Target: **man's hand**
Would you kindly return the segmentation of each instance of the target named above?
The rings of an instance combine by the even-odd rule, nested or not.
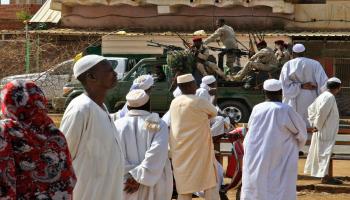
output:
[[[318,129],[315,127],[312,128],[312,133],[317,132],[318,132]]]
[[[316,90],[317,89],[317,85],[314,84],[310,82],[306,82],[308,83],[301,84],[301,88],[307,90]]]
[[[131,194],[137,191],[140,185],[131,175],[130,176],[126,181],[124,184],[124,191],[129,194]]]

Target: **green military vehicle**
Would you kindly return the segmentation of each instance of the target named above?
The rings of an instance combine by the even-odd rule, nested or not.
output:
[[[162,56],[154,57],[141,59],[118,83],[116,87],[110,90],[105,101],[106,105],[111,113],[118,111],[125,103],[125,97],[129,90],[135,78],[141,75],[149,74],[153,75],[156,81],[151,91],[151,107],[152,111],[157,112],[161,114],[166,112],[168,110],[173,97],[172,91],[170,89],[173,78],[172,74],[167,66],[166,57]],[[217,97],[217,101],[220,108],[233,119],[238,122],[247,122],[249,118],[253,106],[263,101],[263,92],[259,89],[249,88],[251,89],[246,89],[243,85],[243,83],[229,82],[224,82],[218,81]],[[83,89],[79,83],[74,79],[72,82],[67,84],[66,87],[75,88],[64,98],[66,99],[65,108],[71,100],[82,93]],[[162,67],[165,73],[165,80],[158,80],[156,69],[158,67]]]

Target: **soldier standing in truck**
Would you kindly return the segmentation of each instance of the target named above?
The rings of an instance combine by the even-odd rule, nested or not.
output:
[[[204,39],[204,44],[206,45],[212,42],[218,41],[217,42],[221,41],[225,47],[225,51],[223,51],[218,55],[219,57],[219,68],[223,69],[222,63],[223,59],[223,57],[226,53],[226,66],[232,71],[234,66],[233,65],[237,58],[237,57],[232,50],[233,49],[238,49],[236,37],[233,28],[225,24],[225,20],[221,18],[216,21],[217,30],[205,40]]]

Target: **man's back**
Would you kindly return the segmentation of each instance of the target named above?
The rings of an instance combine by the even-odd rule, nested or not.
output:
[[[249,130],[244,140],[243,175],[242,199],[269,200],[267,199],[286,200],[291,200],[296,199],[296,190],[298,151],[305,143],[306,139],[306,128],[305,124],[297,113],[289,106],[279,102],[263,102],[254,107],[248,124]]]
[[[283,102],[293,107],[303,118],[306,124],[309,126],[307,118],[307,108],[325,88],[325,84],[328,78],[320,63],[315,60],[303,57],[299,57],[289,61],[285,63],[281,71],[280,78],[282,84],[283,94]],[[307,89],[302,89],[300,85],[308,82],[313,83],[311,84],[316,85],[316,89],[311,90]]]
[[[120,119],[115,122],[117,126],[119,139],[121,142],[125,160],[125,164],[124,175],[131,174],[136,181],[141,184],[139,189],[133,194],[128,194],[124,193],[124,199],[128,199],[132,196],[136,199],[147,199],[151,200],[170,199],[172,194],[173,184],[171,165],[168,156],[168,139],[169,137],[168,128],[165,122],[160,119],[158,115],[154,113],[152,114],[144,110],[139,110],[131,109],[125,117]],[[145,127],[145,123],[151,119],[153,123],[159,125],[159,130],[149,130]]]
[[[216,116],[217,111],[213,105],[206,100],[194,95],[182,95],[174,99],[170,107],[171,128],[170,141],[170,151],[172,159],[174,174],[178,191],[182,194],[187,194],[208,189],[216,185],[215,167],[216,168],[213,145],[209,125],[209,118]]]
[[[219,28],[209,37],[204,41],[204,44],[207,44],[216,40],[214,39],[220,38],[220,40],[226,48],[237,48],[235,33],[232,27],[231,27],[227,25],[224,25]]]
[[[264,102],[255,106],[253,110],[248,124],[250,134],[245,139],[245,141],[253,143],[261,143],[272,142],[271,145],[273,146],[283,147],[283,144],[279,143],[279,141],[284,141],[289,140],[293,143],[297,144],[292,133],[291,129],[296,130],[291,121],[289,112],[294,112],[291,107],[285,104],[278,102]],[[263,129],[260,127],[265,127],[264,131],[260,131]]]
[[[319,62],[315,60],[308,58],[303,57],[299,57],[291,60],[285,63],[282,70],[284,74],[285,73],[288,74],[289,78],[296,82],[306,83],[307,82],[317,83],[318,79],[322,78],[321,75],[325,74],[324,70]],[[322,81],[324,81],[324,84],[327,80],[328,79]],[[322,87],[324,85],[322,85],[318,87]]]

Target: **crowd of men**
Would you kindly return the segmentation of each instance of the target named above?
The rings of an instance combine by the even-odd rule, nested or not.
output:
[[[167,200],[172,198],[174,181],[179,200],[191,199],[194,193],[208,200],[220,200],[219,190],[223,180],[222,166],[216,161],[212,136],[222,133],[230,129],[230,121],[218,115],[220,111],[215,102],[216,80],[214,76],[205,76],[199,89],[192,74],[184,74],[177,77],[177,87],[174,93],[175,98],[172,102],[167,114],[162,118],[150,109],[150,95],[154,82],[152,76],[147,75],[136,78],[126,98],[126,105],[120,112],[112,114],[107,111],[104,101],[108,90],[117,84],[117,75],[110,63],[103,56],[93,55],[86,55],[76,62],[73,69],[74,75],[83,85],[85,92],[71,101],[64,113],[60,128],[66,140],[48,139],[38,132],[36,127],[32,127],[32,122],[18,125],[29,130],[41,141],[45,141],[40,145],[26,146],[21,134],[2,121],[0,132],[0,155],[7,155],[6,159],[0,160],[0,197],[11,199],[40,199],[37,194],[49,196],[47,199],[66,199]],[[296,43],[293,47],[293,59],[285,62],[279,80],[273,79],[266,80],[263,85],[266,101],[255,106],[248,123],[248,132],[244,140],[244,149],[241,200],[296,200],[298,151],[305,145],[308,127],[313,129],[312,140],[304,171],[322,179],[322,183],[340,184],[340,181],[328,176],[328,167],[338,129],[339,117],[335,96],[340,91],[341,81],[334,77],[329,79],[318,61],[303,57],[305,46]],[[27,152],[39,147],[48,155],[37,158],[41,162],[49,163],[57,159],[68,158],[66,163],[54,165],[70,172],[62,172],[65,182],[53,176],[54,168],[49,168],[44,172],[36,173],[36,164],[32,164],[28,157],[14,157],[8,144]],[[9,167],[15,169],[15,165],[18,169],[9,172],[20,181],[23,171],[35,171],[29,176],[47,186],[27,191],[23,186],[16,191],[8,190],[16,187],[16,182],[6,176]],[[13,99],[15,105],[26,107],[27,100],[23,94],[31,94],[35,91],[30,88],[26,89],[13,81],[14,90],[21,93],[7,97],[8,87],[2,93],[2,103],[10,102],[5,97]],[[55,141],[62,147],[67,145],[70,153],[52,154],[50,149],[46,144]],[[259,68],[254,57],[239,74],[240,78],[250,68]],[[286,59],[282,46],[279,50],[279,57],[274,62]],[[13,106],[2,106],[4,113],[13,110]],[[45,174],[50,177],[50,181],[35,178]],[[29,116],[21,114],[16,119],[20,121]],[[59,193],[49,192],[58,187],[62,188]],[[262,45],[261,53],[265,53],[266,45]],[[51,124],[43,132],[53,129]],[[32,105],[41,105],[34,99]],[[16,196],[16,192],[21,193],[21,198]],[[213,36],[205,41],[210,42]],[[221,29],[229,29],[225,25]],[[33,114],[45,112],[41,110]]]

